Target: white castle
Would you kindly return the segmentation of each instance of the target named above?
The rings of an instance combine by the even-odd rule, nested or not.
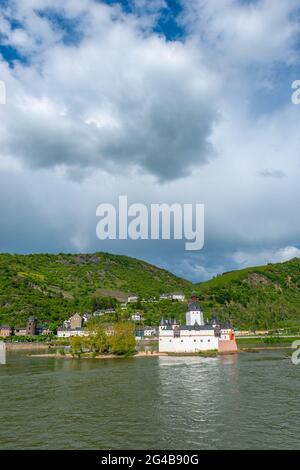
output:
[[[237,352],[237,347],[233,330],[229,322],[223,325],[220,324],[216,318],[206,323],[204,321],[202,308],[194,296],[188,306],[186,316],[186,325],[180,325],[174,320],[169,321],[162,319],[159,329],[159,352],[182,353],[196,353],[201,351],[216,350],[222,353],[232,353]]]

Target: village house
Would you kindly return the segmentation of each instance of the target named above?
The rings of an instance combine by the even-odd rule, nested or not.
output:
[[[8,326],[0,326],[0,337],[8,337],[12,335],[13,334],[13,330],[12,327]]]
[[[138,300],[138,296],[134,294],[129,294],[127,298],[127,302],[129,303],[133,302],[137,302]]]
[[[34,316],[30,316],[25,326],[19,327],[14,328],[9,326],[0,326],[0,337],[15,336],[28,336],[45,335],[49,335],[51,332],[47,324],[41,325],[37,325],[37,318]]]
[[[185,295],[182,293],[173,293],[172,295],[172,299],[175,300],[177,300],[183,302],[185,299]]]
[[[18,328],[14,328],[14,335],[17,336],[26,336],[27,334],[27,328],[25,327],[22,327]]]
[[[37,317],[33,316],[30,316],[28,320],[26,326],[26,336],[46,335],[50,334],[51,333],[49,328],[47,324],[43,325],[38,325],[37,321],[38,321]]]
[[[140,313],[137,312],[131,315],[131,320],[134,321],[140,321],[144,318],[143,317]]]
[[[135,330],[135,334],[136,340],[150,339],[154,339],[154,337],[156,337],[158,333],[158,329],[154,327],[140,327]]]
[[[63,326],[58,328],[57,331],[57,337],[61,338],[65,338],[75,336],[85,336],[89,333],[82,329],[82,326],[85,320],[86,316],[85,317],[80,315],[79,313],[75,313],[75,314],[71,316],[68,320],[63,321]]]
[[[185,299],[185,295],[182,293],[179,292],[175,293],[169,293],[171,294],[164,293],[160,295],[159,299],[162,300],[173,300],[184,301]]]
[[[79,313],[76,313],[69,318],[70,326],[71,329],[74,330],[82,327],[83,322],[83,318],[82,317]]]
[[[144,336],[147,337],[152,337],[157,335],[158,333],[158,329],[155,327],[145,327],[144,330]]]
[[[159,299],[162,300],[171,300],[172,298],[171,294],[168,294],[164,293],[160,295]]]
[[[57,337],[60,338],[69,338],[75,336],[89,336],[90,332],[81,328],[73,329],[68,328],[68,329],[61,327],[57,329]]]
[[[38,325],[36,328],[36,335],[47,335],[51,334],[51,330],[49,329],[48,325]]]
[[[103,316],[103,315],[115,313],[117,311],[113,308],[108,308],[106,309],[99,309],[93,312],[93,316]]]

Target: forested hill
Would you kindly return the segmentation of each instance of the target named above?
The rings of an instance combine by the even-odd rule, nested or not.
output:
[[[36,315],[40,321],[47,320],[56,322],[64,319],[74,312],[85,312],[91,310],[93,295],[115,297],[121,302],[127,299],[127,294],[133,293],[143,298],[150,298],[164,292],[171,292],[182,291],[186,293],[191,292],[192,284],[164,270],[142,261],[130,257],[103,253],[93,254],[60,254],[56,255],[44,254],[22,255],[0,254],[0,324],[8,324],[14,326],[23,325],[29,315]]]
[[[258,328],[273,328],[279,326],[300,325],[300,258],[295,258],[290,261],[229,272],[216,277],[209,281],[195,285],[195,290],[199,292],[204,310],[210,314],[214,313],[225,319],[229,317],[234,325]]]
[[[111,297],[116,298],[120,302],[124,301],[129,293],[137,294],[140,298],[149,299],[163,293],[184,292],[188,298],[193,291],[197,293],[203,308],[205,319],[217,314],[223,320],[230,319],[235,327],[259,329],[300,325],[300,259],[296,258],[287,262],[229,272],[203,283],[193,284],[151,264],[129,257],[104,253],[93,254],[65,254],[51,255],[47,254],[21,255],[0,254],[0,324],[8,324],[12,326],[20,326],[24,324],[29,315],[36,315],[41,323],[46,320],[57,324],[75,312],[92,312],[94,298]],[[165,301],[151,304],[139,304],[138,308],[143,311],[145,320],[150,324],[157,324],[161,315],[174,316],[184,321],[185,304],[176,302]]]

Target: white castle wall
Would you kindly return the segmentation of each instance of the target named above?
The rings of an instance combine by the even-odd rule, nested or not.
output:
[[[175,337],[174,339],[174,334],[173,330],[167,330],[160,326],[159,341],[159,352],[164,352],[183,353],[204,351],[211,350],[218,350],[218,338],[214,334],[214,330],[180,330],[180,337]]]

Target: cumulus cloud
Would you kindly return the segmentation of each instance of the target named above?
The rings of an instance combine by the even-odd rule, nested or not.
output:
[[[48,14],[41,17],[42,5],[36,0],[35,9],[40,5],[40,15],[29,9],[20,16],[24,29],[19,31],[19,45],[14,38],[16,31],[11,31],[7,38],[22,50],[37,43],[33,60],[29,64],[19,64],[7,72],[7,85],[10,90],[10,98],[3,114],[3,126],[0,143],[4,153],[15,155],[26,164],[36,168],[62,166],[85,168],[104,168],[108,170],[123,171],[128,167],[134,166],[154,175],[160,180],[170,180],[187,175],[193,166],[207,163],[214,153],[209,138],[217,118],[217,112],[214,97],[218,83],[214,75],[200,59],[197,51],[178,42],[169,42],[155,34],[145,35],[131,17],[125,15],[118,9],[90,2],[89,8],[78,13],[77,19],[84,18],[84,24],[87,29],[84,37],[78,45],[64,43],[60,31],[56,31]],[[42,25],[46,28],[40,37]],[[32,39],[24,39],[27,33]]]
[[[185,7],[182,21],[199,40],[208,44],[210,51],[221,55],[225,54],[225,60],[238,61],[239,65],[244,64],[248,67],[253,62],[264,65],[275,61],[293,61],[295,57],[295,46],[299,32],[298,12],[299,6],[299,0],[282,1],[266,0],[251,0],[247,1],[237,0],[196,0],[192,2],[183,0]]]
[[[110,6],[90,0],[25,0],[21,2],[10,2],[0,12],[1,42],[14,47],[23,60],[1,59],[0,78],[6,82],[8,104],[0,107],[0,201],[1,225],[0,249],[7,251],[112,251],[142,258],[171,270],[184,277],[198,281],[234,268],[288,259],[299,255],[300,220],[294,215],[298,213],[300,167],[298,161],[300,139],[298,130],[299,108],[290,103],[290,83],[283,97],[276,96],[278,80],[285,87],[286,73],[297,73],[297,49],[294,42],[298,29],[295,19],[300,0],[276,1],[198,0],[194,2],[182,1],[181,23],[186,29],[186,36],[175,42],[152,30],[165,8],[163,1],[147,2],[136,0],[131,13],[126,12],[118,5]],[[130,202],[152,203],[156,202],[205,203],[205,244],[203,252],[190,254],[184,251],[184,243],[164,241],[99,241],[95,234],[95,209],[100,202],[116,202],[119,194],[127,194]]]
[[[255,253],[251,252],[236,252],[233,256],[233,261],[241,267],[246,267],[264,265],[268,263],[275,263],[287,261],[291,259],[296,257],[300,258],[300,249],[296,247],[292,246],[288,246],[283,248],[277,249],[267,249],[256,252]]]

